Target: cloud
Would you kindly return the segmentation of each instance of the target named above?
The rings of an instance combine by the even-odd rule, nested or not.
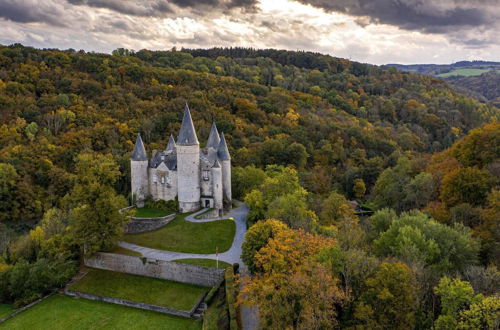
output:
[[[64,15],[65,14],[64,9],[61,4],[50,0],[45,1],[29,0],[0,0],[0,17],[16,22],[25,23],[42,22],[57,26],[65,26]]]
[[[364,26],[368,23],[377,24],[388,24],[409,30],[416,30],[428,33],[444,33],[451,32],[459,28],[467,28],[485,26],[496,23],[500,18],[498,10],[498,0],[379,0],[296,0],[302,3],[317,7],[329,12],[338,12],[365,19],[358,22]]]
[[[215,11],[228,10],[235,8],[243,8],[249,10],[254,10],[257,0],[150,0],[146,1],[124,0],[66,0],[71,4],[79,6],[85,6],[97,8],[105,8],[123,14],[137,16],[160,17],[165,17],[166,15],[175,13],[179,9],[187,8],[195,10],[198,15],[203,15],[203,13]]]

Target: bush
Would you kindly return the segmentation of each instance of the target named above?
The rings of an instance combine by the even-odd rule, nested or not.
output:
[[[178,212],[178,201],[177,197],[173,200],[166,201],[164,200],[159,200],[155,201],[150,198],[152,197],[148,197],[148,198],[145,202],[145,207],[148,208],[157,209],[169,212],[170,211],[174,212]]]
[[[233,267],[227,267],[225,274],[226,296],[229,311],[230,321],[230,330],[237,330],[238,328],[237,318],[236,305],[236,289],[234,285],[234,272]]]
[[[76,271],[76,264],[72,261],[51,261],[47,259],[40,259],[33,263],[22,260],[6,270],[0,273],[0,298],[2,302],[13,302],[17,306],[25,305],[49,293],[53,290],[64,286],[67,281],[73,276]]]

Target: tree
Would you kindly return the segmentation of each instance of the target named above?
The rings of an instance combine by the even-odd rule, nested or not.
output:
[[[356,198],[363,198],[366,192],[366,187],[364,181],[361,179],[356,179],[354,182],[353,190]]]
[[[344,196],[334,191],[322,202],[321,206],[320,219],[320,223],[327,226],[337,223],[344,219],[352,219],[357,218],[354,211],[350,204]]]
[[[241,198],[245,197],[247,193],[259,187],[265,179],[267,177],[265,172],[261,169],[257,168],[252,165],[244,167],[233,167],[231,175],[232,185],[232,191],[235,198]]]
[[[416,211],[406,213],[402,213],[400,217],[393,220],[388,230],[382,233],[374,242],[377,252],[383,256],[397,256],[411,264],[429,266],[438,272],[459,271],[470,265],[477,263],[479,247],[478,243],[472,238],[470,230],[459,224],[456,224],[452,227],[441,224],[424,214]]]
[[[66,202],[71,208],[70,216],[72,223],[72,228],[75,241],[82,247],[86,256],[91,255],[100,250],[106,250],[114,246],[123,233],[123,226],[128,219],[118,211],[126,205],[125,199],[114,192],[113,185],[119,175],[118,165],[113,160],[110,155],[82,154],[77,157],[77,183],[66,198]]]
[[[316,215],[313,211],[308,209],[305,192],[300,190],[293,193],[284,195],[277,198],[269,204],[266,214],[266,218],[272,218],[279,219],[292,228],[296,229],[298,228],[302,228],[309,231],[316,226],[318,220]]]
[[[276,236],[280,232],[288,229],[284,223],[274,219],[269,219],[267,220],[259,221],[252,226],[245,234],[245,240],[242,245],[242,259],[243,261],[250,271],[254,272],[263,271],[256,266],[254,259],[256,253],[263,247],[267,245],[268,241]]]
[[[482,205],[485,203],[488,192],[494,187],[496,180],[494,176],[488,171],[470,167],[465,168],[460,168],[445,175],[441,184],[441,200],[450,207],[462,203],[469,203],[473,205]]]
[[[354,318],[357,322],[356,329],[413,329],[415,322],[415,313],[417,306],[415,290],[415,278],[408,266],[400,262],[392,263],[385,262],[381,264],[375,276],[366,281],[367,288],[355,308]]]
[[[4,222],[11,219],[16,214],[18,206],[16,199],[17,185],[17,180],[20,178],[16,170],[12,165],[4,163],[0,163],[0,222]]]

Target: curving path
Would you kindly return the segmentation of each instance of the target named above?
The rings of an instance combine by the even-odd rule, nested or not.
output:
[[[241,268],[246,268],[241,259],[242,248],[241,248],[247,228],[246,227],[246,220],[249,209],[247,205],[241,202],[238,207],[232,210],[222,218],[224,219],[226,219],[233,216],[236,226],[235,234],[231,248],[225,252],[219,253],[219,260],[220,260],[230,263],[239,263]],[[124,248],[141,253],[145,257],[158,260],[171,261],[178,259],[192,258],[213,259],[217,259],[216,254],[206,254],[184,253],[153,249],[121,241],[117,244]],[[203,209],[187,217],[186,220],[192,222],[207,222],[220,220],[221,218],[203,219],[195,219],[196,215],[204,212],[207,209]]]

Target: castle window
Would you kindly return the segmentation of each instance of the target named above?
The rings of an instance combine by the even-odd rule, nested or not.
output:
[[[164,184],[165,182],[165,178],[163,175],[161,178],[161,183]]]
[[[207,170],[203,170],[203,174],[202,176],[204,181],[209,181],[209,171]]]

